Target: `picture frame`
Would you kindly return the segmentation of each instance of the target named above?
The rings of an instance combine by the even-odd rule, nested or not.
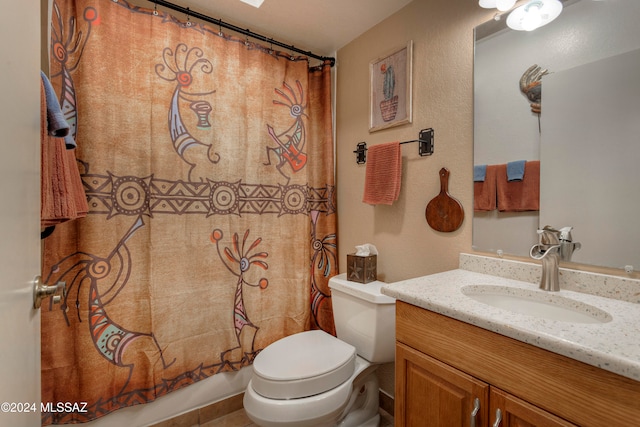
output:
[[[370,118],[369,133],[392,127],[412,122],[412,70],[413,42],[411,39],[406,45],[396,49],[370,62],[369,72],[370,76]]]

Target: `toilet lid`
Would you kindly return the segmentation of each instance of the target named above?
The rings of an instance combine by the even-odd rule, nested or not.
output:
[[[265,397],[277,399],[290,399],[310,396],[327,391],[343,383],[353,374],[355,368],[356,348],[323,331],[315,330],[300,333],[286,337],[273,343],[260,352],[256,357],[253,364],[254,375],[252,381],[253,389],[259,394]]]

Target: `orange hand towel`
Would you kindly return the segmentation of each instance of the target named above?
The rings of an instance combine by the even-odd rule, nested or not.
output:
[[[365,175],[365,184],[363,202],[372,205],[380,204],[391,205],[399,196],[401,183],[402,160],[400,142],[391,142],[393,143],[380,144],[370,147],[368,150]]]
[[[498,210],[503,212],[535,211],[539,210],[540,181],[540,161],[526,161],[524,176],[521,181],[507,181],[506,164],[497,165],[497,196]]]
[[[474,182],[474,211],[491,211],[497,209],[496,188],[496,177],[497,165],[488,165],[486,168],[485,178],[483,182]]]

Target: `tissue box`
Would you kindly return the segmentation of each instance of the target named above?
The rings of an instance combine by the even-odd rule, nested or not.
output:
[[[360,256],[353,254],[347,254],[347,280],[362,283],[368,283],[377,280],[377,255]]]

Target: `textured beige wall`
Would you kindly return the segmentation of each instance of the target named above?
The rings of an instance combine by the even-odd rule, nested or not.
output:
[[[354,251],[354,245],[368,242],[378,247],[378,280],[391,282],[456,268],[460,251],[471,251],[472,233],[473,95],[473,27],[490,18],[491,12],[480,8],[475,0],[415,0],[397,13],[371,29],[339,51],[337,55],[336,140],[340,271],[346,271],[346,254]],[[387,53],[405,45],[413,39],[413,123],[369,133],[369,63]],[[362,201],[366,165],[356,165],[354,151],[358,142],[366,141],[368,146],[381,143],[416,139],[420,130],[429,126],[435,129],[435,153],[429,157],[419,157],[417,143],[403,145],[403,165],[400,198],[392,205],[366,205]],[[450,171],[449,192],[463,204],[465,220],[457,231],[449,233],[438,232],[430,228],[425,219],[425,209],[429,201],[439,193],[439,170],[446,166]]]
[[[492,12],[480,8],[475,0],[415,0],[407,6],[340,50],[337,55],[336,120],[336,141],[340,271],[346,271],[346,254],[353,252],[355,245],[368,242],[378,247],[378,279],[391,282],[457,268],[460,251],[471,251],[472,238],[473,92],[473,28],[491,18]],[[368,133],[369,115],[369,62],[405,44],[413,39],[413,123],[372,133]],[[403,145],[403,165],[400,198],[392,205],[370,206],[362,202],[366,165],[356,165],[354,151],[358,142],[366,141],[369,146],[381,143],[416,139],[420,129],[433,127],[435,132],[434,154],[429,157],[419,157],[417,143]],[[449,191],[464,206],[465,218],[461,227],[453,233],[441,233],[430,228],[425,219],[425,209],[429,201],[439,193],[439,170],[446,166],[450,171]],[[394,363],[382,365],[378,373],[381,389],[390,395],[394,395]]]

